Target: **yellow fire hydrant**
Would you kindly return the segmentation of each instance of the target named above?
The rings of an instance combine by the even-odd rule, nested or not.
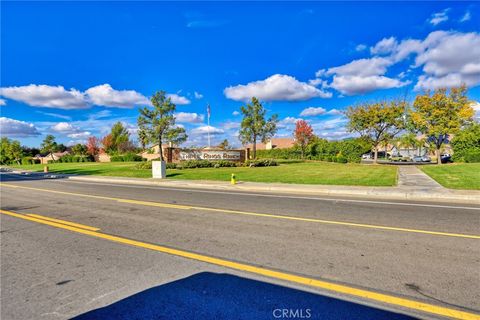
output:
[[[44,166],[44,173],[48,173],[48,166]]]
[[[236,184],[236,178],[235,174],[232,173],[231,176],[231,184],[234,185]]]

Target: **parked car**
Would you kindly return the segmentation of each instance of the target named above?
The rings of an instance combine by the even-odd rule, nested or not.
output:
[[[391,155],[389,153],[385,153],[385,151],[378,151],[378,155],[377,153],[378,159],[387,158]],[[374,152],[370,152],[362,155],[362,159],[374,159]]]
[[[416,162],[431,162],[431,158],[427,155],[422,155],[424,156],[417,156],[413,157],[413,161]]]
[[[394,156],[390,157],[390,160],[394,162],[406,162],[411,161],[411,157],[407,156],[397,155],[392,155]]]
[[[447,153],[440,155],[441,163],[446,163],[453,162],[452,159],[451,155]]]

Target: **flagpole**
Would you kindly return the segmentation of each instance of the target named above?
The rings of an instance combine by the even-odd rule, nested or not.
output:
[[[208,148],[212,147],[211,146],[210,137],[210,111],[211,113],[210,109],[210,105],[208,103],[207,110],[207,123],[208,131],[207,129],[208,139]]]

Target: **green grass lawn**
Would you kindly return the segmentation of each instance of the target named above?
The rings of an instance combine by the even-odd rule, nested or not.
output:
[[[423,166],[419,166],[420,169],[442,185],[448,188],[457,189],[463,189],[480,190],[480,163],[459,163],[457,164],[433,165]]]
[[[353,164],[342,164],[322,162],[303,162],[301,163],[283,163],[276,167],[262,167],[254,168],[244,167],[222,168],[212,168],[173,170],[167,170],[167,177],[174,179],[205,180],[212,180],[229,181],[231,173],[235,173],[239,181],[270,182],[308,184],[347,185],[368,186],[391,186],[396,184],[397,176],[397,168],[393,166],[381,166]],[[114,162],[112,163],[58,163],[49,165],[50,172],[74,174],[130,177],[151,178],[151,171],[135,169],[135,162]],[[24,165],[12,167],[38,171],[43,171],[43,165]]]

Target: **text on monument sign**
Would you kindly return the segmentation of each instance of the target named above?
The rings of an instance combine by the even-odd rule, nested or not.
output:
[[[240,161],[240,151],[212,151],[204,150],[200,151],[196,150],[192,150],[188,151],[180,151],[180,160],[221,160]]]

